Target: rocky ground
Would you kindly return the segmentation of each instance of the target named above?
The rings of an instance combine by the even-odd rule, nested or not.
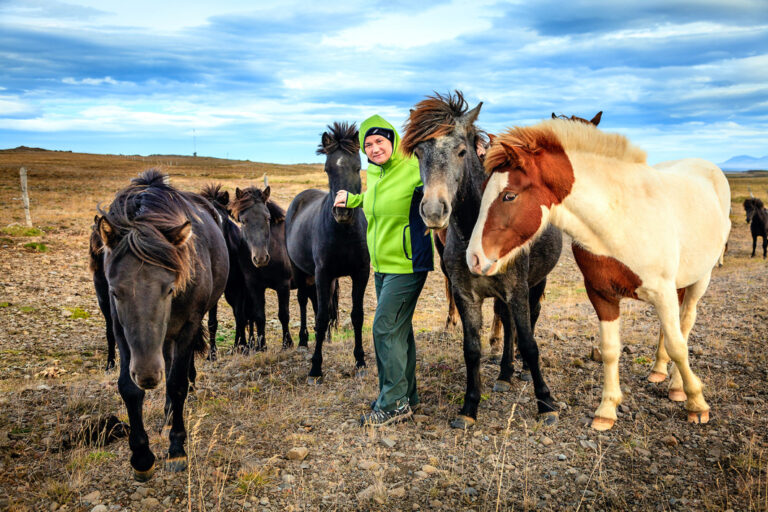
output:
[[[702,378],[712,414],[708,425],[689,425],[682,405],[666,399],[666,385],[647,383],[659,325],[650,307],[637,301],[622,304],[621,382],[625,396],[615,428],[602,434],[589,429],[590,415],[600,401],[602,366],[590,358],[597,334],[597,322],[568,248],[552,274],[537,331],[545,378],[561,408],[558,424],[547,428],[537,421],[531,386],[520,380],[510,393],[491,393],[498,367],[485,360],[482,371],[485,389],[476,427],[464,432],[448,427],[463,399],[465,377],[460,333],[443,331],[445,302],[440,272],[431,273],[414,319],[418,352],[417,376],[424,406],[411,422],[375,431],[358,427],[358,419],[378,390],[370,328],[375,301],[371,285],[366,300],[365,344],[369,373],[355,378],[349,326],[344,322],[325,352],[325,383],[307,387],[308,353],[295,350],[281,352],[274,293],[268,296],[268,352],[247,356],[231,353],[233,320],[228,306],[222,302],[219,362],[198,361],[198,388],[187,405],[189,469],[182,473],[168,473],[161,465],[150,482],[133,481],[125,437],[105,445],[84,438],[87,426],[110,415],[126,420],[114,373],[106,374],[104,329],[87,268],[87,239],[96,202],[107,201],[137,170],[163,164],[177,186],[192,190],[215,178],[231,189],[259,181],[267,168],[275,196],[284,207],[300,189],[324,185],[321,167],[284,167],[204,159],[107,157],[53,153],[44,155],[0,154],[0,361],[0,509],[17,511],[262,510],[768,510],[768,447],[765,412],[768,370],[768,263],[749,257],[751,242],[740,206],[746,183],[733,179],[734,227],[724,268],[716,269],[689,343],[693,370]],[[144,410],[152,449],[160,457],[167,448],[167,437],[160,435],[164,390],[149,391]],[[29,161],[33,219],[40,232],[24,232],[18,194],[18,165]],[[349,312],[349,281],[342,281],[342,310],[344,320]],[[291,319],[299,317],[294,303]]]

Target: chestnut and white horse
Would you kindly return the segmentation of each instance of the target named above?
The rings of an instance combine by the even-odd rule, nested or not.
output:
[[[604,365],[603,397],[591,426],[599,431],[611,428],[616,420],[616,409],[622,398],[618,376],[620,299],[628,297],[652,303],[659,317],[663,333],[651,381],[664,380],[668,358],[675,363],[669,398],[687,401],[688,422],[707,423],[710,409],[703,396],[701,382],[691,369],[688,360],[687,339],[696,317],[696,305],[708,286],[712,270],[721,258],[730,230],[730,192],[728,183],[720,168],[702,159],[686,159],[648,166],[645,152],[631,144],[625,137],[600,131],[594,126],[570,120],[552,119],[530,127],[514,128],[495,139],[484,161],[488,177],[480,211],[467,252],[467,262],[473,273],[494,275],[525,251],[550,222],[573,237],[573,254],[584,277],[586,291],[600,321],[601,348]]]

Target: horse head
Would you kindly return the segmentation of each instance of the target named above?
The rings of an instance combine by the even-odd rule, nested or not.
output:
[[[271,188],[267,186],[262,190],[256,187],[252,186],[244,189],[236,188],[235,198],[230,205],[233,217],[240,223],[242,239],[250,251],[251,261],[255,267],[262,267],[267,265],[270,260],[269,249],[272,218],[268,203],[271,192]]]
[[[335,122],[332,126],[328,125],[328,130],[322,134],[321,143],[317,150],[317,154],[326,154],[325,170],[329,180],[330,196],[332,199],[339,190],[345,190],[354,194],[360,194],[362,187],[360,175],[361,166],[358,130],[355,123],[350,124]],[[353,222],[355,210],[349,208],[333,207],[332,212],[334,219],[341,224],[349,224]]]

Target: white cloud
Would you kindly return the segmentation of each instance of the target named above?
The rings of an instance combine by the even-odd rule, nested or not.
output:
[[[67,77],[62,79],[62,83],[70,85],[85,85],[96,86],[105,84],[114,85],[124,85],[128,82],[119,82],[108,76],[102,78],[86,78],[79,80],[71,77]]]

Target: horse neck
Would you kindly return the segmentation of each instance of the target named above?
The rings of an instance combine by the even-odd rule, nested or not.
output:
[[[764,208],[756,208],[752,217],[751,223],[756,223],[764,229],[768,229],[768,209]]]
[[[462,175],[457,190],[450,218],[450,223],[467,245],[478,217],[482,197],[481,190],[485,172],[478,156],[471,150],[470,158],[466,159]]]

